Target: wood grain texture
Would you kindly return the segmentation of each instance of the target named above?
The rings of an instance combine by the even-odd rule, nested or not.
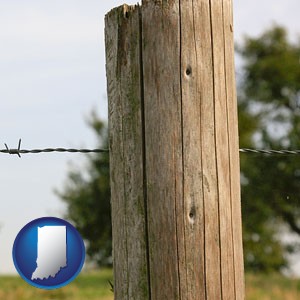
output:
[[[218,182],[219,204],[220,230],[221,269],[222,299],[226,300],[235,299],[235,284],[234,271],[232,226],[231,203],[231,185],[230,180],[229,157],[228,124],[227,114],[228,114],[227,100],[226,96],[227,92],[227,88],[225,78],[224,44],[223,25],[223,9],[222,0],[215,0],[211,2],[212,43],[213,47],[213,63],[214,85],[215,111],[216,145],[217,158]]]
[[[184,251],[178,240],[182,235],[178,236],[177,217],[182,225],[182,207],[180,203],[182,199],[182,151],[180,73],[180,53],[179,44],[180,40],[179,25],[179,8],[178,3],[166,5],[161,5],[156,3],[148,2],[142,8],[144,91],[145,115],[146,169],[147,175],[147,195],[148,217],[151,293],[151,299],[180,299],[179,261],[181,258],[178,253]]]
[[[240,195],[237,112],[233,58],[232,5],[231,0],[144,0],[141,7],[122,6],[109,13],[106,18],[106,41],[109,108],[112,203],[115,288],[115,299],[124,299],[237,300],[244,300],[244,287]]]
[[[107,87],[109,103],[109,126],[110,174],[111,195],[112,217],[113,249],[114,268],[119,270],[114,279],[114,287],[116,299],[126,298],[128,282],[127,277],[122,274],[127,274],[128,270],[127,257],[126,240],[118,237],[122,236],[126,237],[126,209],[124,201],[124,172],[117,170],[123,164],[124,154],[122,132],[122,122],[120,122],[123,113],[117,74],[117,62],[116,58],[118,49],[118,44],[115,36],[118,31],[118,11],[114,10],[106,19],[106,62],[107,66],[106,70],[108,81]],[[118,144],[118,147],[113,146]]]
[[[194,169],[189,170],[194,173],[201,169],[203,196],[204,222],[198,230],[204,229],[204,239],[205,284],[206,299],[221,299],[220,268],[220,248],[219,225],[218,195],[217,184],[216,153],[215,130],[213,72],[212,53],[211,23],[210,16],[210,7],[208,1],[202,1],[194,2],[192,6],[186,0],[186,7],[190,12],[190,16],[186,16],[193,22],[187,27],[188,22],[182,13],[182,32],[186,31],[194,33],[190,40],[194,40],[194,45],[189,45],[182,35],[182,50],[186,47],[190,49],[195,49],[196,65],[192,67],[193,71],[194,85],[196,85],[196,94],[191,93],[186,101],[189,103],[191,98],[195,98],[200,108],[200,117],[199,115],[200,126],[198,133],[201,143],[200,148],[202,154],[194,156]],[[195,157],[202,157],[202,163],[198,165]],[[186,58],[191,61],[191,54]]]
[[[215,188],[217,181],[215,157],[213,81],[212,70],[212,57],[209,4],[202,2],[195,2],[191,5],[190,1],[181,1],[181,36],[182,94],[183,128],[184,188],[184,204],[187,209],[184,213],[186,222],[185,232],[186,256],[186,263],[188,287],[186,294],[188,299],[221,299],[220,276],[219,224],[217,192]],[[194,251],[199,251],[196,256]]]
[[[148,293],[147,241],[143,177],[143,142],[141,104],[140,29],[139,7],[130,7],[125,5],[116,9],[106,16],[106,52],[109,104],[110,157],[111,179],[111,188],[112,192],[111,199],[112,207],[113,233],[114,281],[115,299],[147,299]]]
[[[238,131],[238,119],[235,75],[234,60],[234,42],[233,21],[232,0],[223,0],[224,21],[223,25],[224,31],[225,55],[225,67],[227,90],[228,121],[229,131],[230,164],[231,200],[232,218],[234,221],[232,225],[233,227],[233,237],[234,259],[235,283],[236,299],[244,299],[245,295],[243,254],[242,233],[241,203],[240,194],[240,167]]]

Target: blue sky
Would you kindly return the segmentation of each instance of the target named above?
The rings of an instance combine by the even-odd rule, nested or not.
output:
[[[11,147],[16,147],[19,138],[22,138],[24,148],[65,147],[95,147],[95,139],[84,120],[95,107],[102,118],[107,116],[104,44],[104,16],[111,8],[121,5],[124,1],[43,0],[0,0],[0,149],[6,143]],[[69,162],[84,166],[84,156],[75,154],[53,154],[25,155],[21,158],[0,154],[0,193],[0,273],[15,273],[11,257],[11,250],[14,238],[20,229],[30,220],[47,215],[62,216],[65,208],[52,191],[56,188],[61,188],[66,177]],[[257,1],[234,0],[234,24],[236,41],[240,41],[245,34],[255,36],[275,22],[286,26],[295,39],[300,33],[299,13],[300,9],[300,0],[271,0]],[[129,5],[137,1],[127,1]]]

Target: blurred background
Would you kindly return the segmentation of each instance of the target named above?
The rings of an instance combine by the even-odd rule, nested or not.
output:
[[[111,9],[124,3],[116,0],[106,1],[55,0],[49,1],[27,0],[0,0],[0,144],[7,143],[12,148],[17,148],[18,139],[22,137],[22,148],[70,147],[81,148],[107,147],[106,133],[107,109],[104,43],[104,16]],[[108,280],[111,276],[111,257],[108,172],[108,155],[93,155],[52,153],[48,154],[25,155],[21,158],[0,154],[0,202],[0,275],[16,274],[11,257],[11,251],[14,239],[20,229],[28,222],[36,218],[50,215],[69,219],[76,225],[86,240],[89,257],[89,267],[103,266],[102,273],[92,273],[88,279],[79,279],[78,287],[89,281],[92,287],[102,281],[106,291],[96,299],[110,299]],[[300,4],[298,0],[284,0],[245,1],[235,0],[234,5],[234,26],[236,49],[236,70],[239,106],[240,148],[300,149],[300,29],[299,16]],[[241,154],[241,174],[245,267],[247,272],[248,299],[298,299],[300,282],[291,279],[300,275],[300,201],[300,156],[272,156]],[[6,275],[0,277],[0,299],[22,299],[10,294],[9,289],[13,284]],[[264,295],[262,289],[272,277],[274,285],[283,284],[272,296]],[[126,4],[136,4],[135,0]],[[28,300],[33,295],[28,292]],[[286,288],[286,294],[281,294]]]

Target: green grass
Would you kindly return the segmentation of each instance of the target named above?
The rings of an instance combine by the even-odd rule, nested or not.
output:
[[[49,291],[38,289],[31,286],[17,276],[0,276],[0,300],[86,300],[113,300],[113,294],[110,290],[110,286],[107,280],[112,280],[112,271],[108,269],[103,269],[100,271],[86,273],[82,272],[72,283],[60,289]],[[300,299],[300,279],[295,279],[287,278],[277,274],[266,275],[256,274],[246,274],[246,300],[296,300]]]
[[[62,288],[54,290],[43,290],[33,287],[17,276],[0,276],[0,300],[86,300],[84,299],[93,300],[113,300],[113,294],[110,290],[110,286],[108,280],[112,280],[112,270],[102,269],[101,271],[85,273],[83,271],[73,282]]]
[[[246,274],[246,290],[247,300],[296,300],[300,299],[300,279],[294,279],[285,277],[279,274],[271,274],[267,275],[257,274]]]

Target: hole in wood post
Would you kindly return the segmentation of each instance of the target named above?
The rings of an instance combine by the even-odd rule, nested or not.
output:
[[[186,75],[189,76],[192,74],[192,70],[191,66],[187,66],[186,71]]]
[[[193,206],[190,210],[189,215],[189,220],[192,225],[195,221],[195,213],[196,215],[195,209]]]
[[[125,18],[129,19],[127,18],[129,18],[129,12],[127,10],[125,13]]]

